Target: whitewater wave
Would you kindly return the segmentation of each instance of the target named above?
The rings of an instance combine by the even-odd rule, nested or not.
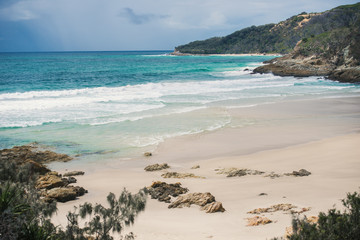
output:
[[[68,121],[81,124],[99,125],[127,121],[135,121],[145,118],[170,114],[184,113],[190,111],[208,107],[213,103],[223,103],[226,108],[227,101],[231,101],[231,107],[236,100],[242,101],[234,106],[245,106],[267,102],[279,97],[295,96],[336,94],[337,91],[360,91],[355,86],[331,82],[313,77],[301,79],[290,77],[281,77],[270,74],[245,74],[240,70],[222,72],[223,76],[220,80],[193,81],[189,80],[185,81],[160,82],[114,87],[104,87],[47,91],[35,91],[0,94],[0,127],[23,127]],[[254,103],[253,99],[259,99],[258,103]],[[250,103],[245,99],[252,99]]]

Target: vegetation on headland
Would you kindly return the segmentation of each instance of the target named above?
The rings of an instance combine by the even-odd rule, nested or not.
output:
[[[300,77],[311,76],[326,76],[330,79],[346,82],[360,83],[360,3],[355,4],[340,6],[331,10],[320,13],[301,13],[277,24],[270,24],[256,27],[254,26],[235,32],[227,36],[208,39],[203,41],[197,41],[184,45],[176,47],[174,54],[221,54],[244,53],[280,53],[288,55],[268,61],[269,64],[255,69],[254,73],[271,73],[282,76],[296,76]]]
[[[138,213],[144,210],[147,198],[145,189],[141,190],[136,194],[132,194],[124,189],[118,198],[111,192],[107,197],[108,207],[98,204],[84,203],[67,214],[67,224],[65,229],[56,226],[50,221],[51,217],[57,210],[56,201],[48,201],[37,187],[39,177],[44,170],[50,171],[41,164],[25,158],[27,157],[42,156],[65,156],[60,155],[56,155],[52,152],[26,152],[23,156],[24,151],[18,151],[21,147],[12,149],[5,149],[0,152],[0,240],[84,240],[88,239],[101,240],[109,240],[113,239],[112,233],[116,233],[121,234],[125,226],[133,224]],[[134,235],[131,233],[121,239],[133,239]]]
[[[359,24],[360,8],[360,3],[357,4],[341,6],[322,13],[308,13],[304,12],[289,18],[276,24],[268,24],[260,26],[252,26],[235,32],[224,37],[216,37],[201,41],[196,41],[176,47],[175,50],[181,53],[200,54],[230,54],[253,53],[281,53],[283,54],[290,53],[299,41],[303,39],[309,39],[320,34],[328,32],[335,29],[348,28]]]
[[[307,218],[302,219],[294,218],[292,224],[292,233],[286,237],[286,239],[293,240],[300,240],[304,239],[309,240],[320,240],[324,239],[329,240],[352,240],[359,239],[360,233],[360,194],[356,192],[352,194],[350,193],[347,194],[347,198],[342,200],[343,205],[346,209],[342,212],[334,208],[327,211],[327,213],[320,212],[318,216],[318,221],[315,223],[309,222]],[[279,239],[275,238],[274,240]]]

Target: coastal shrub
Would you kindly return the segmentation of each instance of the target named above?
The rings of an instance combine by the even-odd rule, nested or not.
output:
[[[36,192],[21,184],[7,182],[0,185],[0,240],[62,240],[85,240],[90,238],[98,240],[113,240],[111,233],[115,232],[120,234],[124,227],[133,224],[137,214],[145,209],[147,194],[146,190],[141,190],[136,194],[132,194],[124,189],[118,198],[112,193],[108,194],[107,201],[109,206],[105,207],[99,204],[84,203],[73,211],[68,213],[67,217],[68,223],[65,230],[56,227],[50,222],[50,218],[56,210],[56,203],[45,203]],[[130,240],[135,236],[131,233],[121,238]],[[82,227],[80,223],[79,218],[88,220]]]
[[[293,233],[286,239],[293,240],[352,240],[359,239],[360,233],[360,194],[356,192],[352,194],[350,193],[347,194],[347,198],[342,200],[343,205],[346,209],[342,212],[336,209],[331,209],[326,213],[322,212],[318,215],[319,219],[317,223],[310,223],[305,219],[294,218],[292,222]]]
[[[124,189],[117,200],[115,194],[111,193],[107,196],[107,200],[109,207],[105,207],[99,204],[83,203],[85,204],[79,206],[79,208],[75,208],[73,212],[69,212],[67,216],[68,222],[65,232],[62,233],[65,239],[74,240],[81,240],[86,239],[85,236],[91,236],[96,240],[113,240],[111,233],[121,233],[124,227],[133,224],[136,216],[145,209],[147,195],[147,191],[145,189],[141,190],[136,194],[132,194],[125,189]],[[88,219],[85,223],[84,227],[79,227],[79,216],[83,219]],[[131,233],[123,237],[123,239],[133,239],[134,235]]]
[[[55,228],[50,222],[49,219],[56,210],[56,203],[46,203],[41,200],[39,195],[35,189],[23,183],[4,182],[0,184],[0,239],[43,239],[45,238],[35,238],[41,234],[49,234],[54,232]],[[30,238],[30,236],[34,236],[34,238]],[[49,237],[44,239],[50,239]],[[52,231],[48,230],[52,229]]]
[[[25,183],[29,185],[35,184],[35,180],[37,179],[38,175],[31,170],[31,167],[29,163],[27,163],[20,165],[18,164],[14,161],[0,161],[0,183],[2,183],[8,181],[16,183]]]

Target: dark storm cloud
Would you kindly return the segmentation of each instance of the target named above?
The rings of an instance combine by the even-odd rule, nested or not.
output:
[[[122,12],[119,15],[119,16],[127,18],[131,23],[139,25],[148,23],[151,21],[158,19],[163,19],[168,17],[167,15],[163,15],[147,14],[136,14],[133,9],[129,8],[124,8]]]

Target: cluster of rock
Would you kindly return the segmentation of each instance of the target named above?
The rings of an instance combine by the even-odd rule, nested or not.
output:
[[[245,169],[233,168],[226,168],[222,169],[215,169],[216,172],[217,170],[217,174],[226,174],[228,178],[229,177],[239,177],[247,175],[261,175],[265,173],[265,172],[257,170],[253,170],[244,168]]]
[[[285,176],[289,176],[302,177],[311,175],[311,172],[308,171],[304,169],[300,169],[299,171],[294,171],[290,173],[279,174],[274,172],[269,173],[265,175],[264,176],[264,177],[268,177],[272,178],[272,179],[281,177]]]
[[[43,151],[34,145],[16,146],[10,149],[6,149],[0,150],[0,161],[12,162],[17,166],[21,166],[25,165],[29,168],[31,176],[37,176],[35,187],[44,198],[45,201],[50,202],[55,200],[60,202],[64,202],[76,199],[76,197],[84,195],[88,191],[81,187],[69,185],[78,182],[73,176],[85,174],[84,172],[78,171],[69,172],[61,176],[58,172],[53,172],[43,164],[55,161],[67,162],[72,159],[70,156],[53,152],[48,150]]]
[[[157,171],[170,168],[170,166],[166,163],[162,163],[164,164],[156,164],[150,165],[144,168],[145,171]]]
[[[224,174],[228,177],[240,177],[248,175],[264,175],[264,177],[269,177],[273,179],[285,176],[292,176],[299,177],[308,176],[312,173],[304,169],[300,169],[299,171],[294,171],[290,173],[279,174],[274,172],[267,173],[262,171],[243,168],[244,169],[234,168],[224,168],[222,169],[215,169],[218,175],[219,174]]]
[[[162,202],[171,203],[171,204],[167,208],[181,208],[185,206],[189,207],[193,204],[201,206],[201,210],[205,211],[206,213],[223,212],[226,210],[223,207],[221,202],[215,201],[215,197],[208,192],[204,193],[190,193],[185,195],[181,195],[190,191],[186,188],[181,187],[181,183],[168,184],[168,183],[158,181],[153,183],[148,189],[149,193],[153,199],[157,199]],[[177,197],[176,201],[171,202],[171,197]]]
[[[269,213],[279,211],[288,211],[292,209],[296,208],[298,207],[291,204],[277,204],[266,208],[258,208],[248,212],[250,214],[254,214]]]
[[[306,207],[298,209],[297,210],[298,207],[294,205],[290,204],[277,204],[266,208],[258,208],[248,212],[246,213],[251,214],[258,214],[271,213],[279,211],[282,211],[286,213],[293,214],[300,214],[310,210],[311,209],[310,207]],[[268,224],[273,222],[273,221],[263,216],[254,216],[256,217],[247,218],[248,222],[247,226],[255,226]]]
[[[78,197],[83,195],[88,192],[88,191],[83,188],[78,186],[69,185],[78,181],[73,177],[72,177],[71,173],[67,175],[69,177],[62,177],[60,173],[54,172],[49,172],[44,175],[39,177],[36,183],[35,187],[39,190],[45,201],[50,202],[55,200],[59,202],[66,202],[71,200],[75,200]]]
[[[360,38],[359,32],[356,37],[351,37],[353,38],[350,42],[344,43],[332,43],[338,45],[336,50],[331,50],[331,48],[325,50],[325,54],[312,53],[309,56],[302,54],[302,50],[300,47],[302,42],[301,40],[291,53],[282,57],[276,58],[269,61],[265,61],[266,65],[254,69],[253,73],[273,73],[274,75],[285,76],[305,77],[312,76],[326,76],[330,79],[345,82],[349,82],[360,83],[360,70],[359,63],[360,59],[358,51],[359,45],[358,41]],[[353,51],[349,51],[349,49],[353,49]]]

